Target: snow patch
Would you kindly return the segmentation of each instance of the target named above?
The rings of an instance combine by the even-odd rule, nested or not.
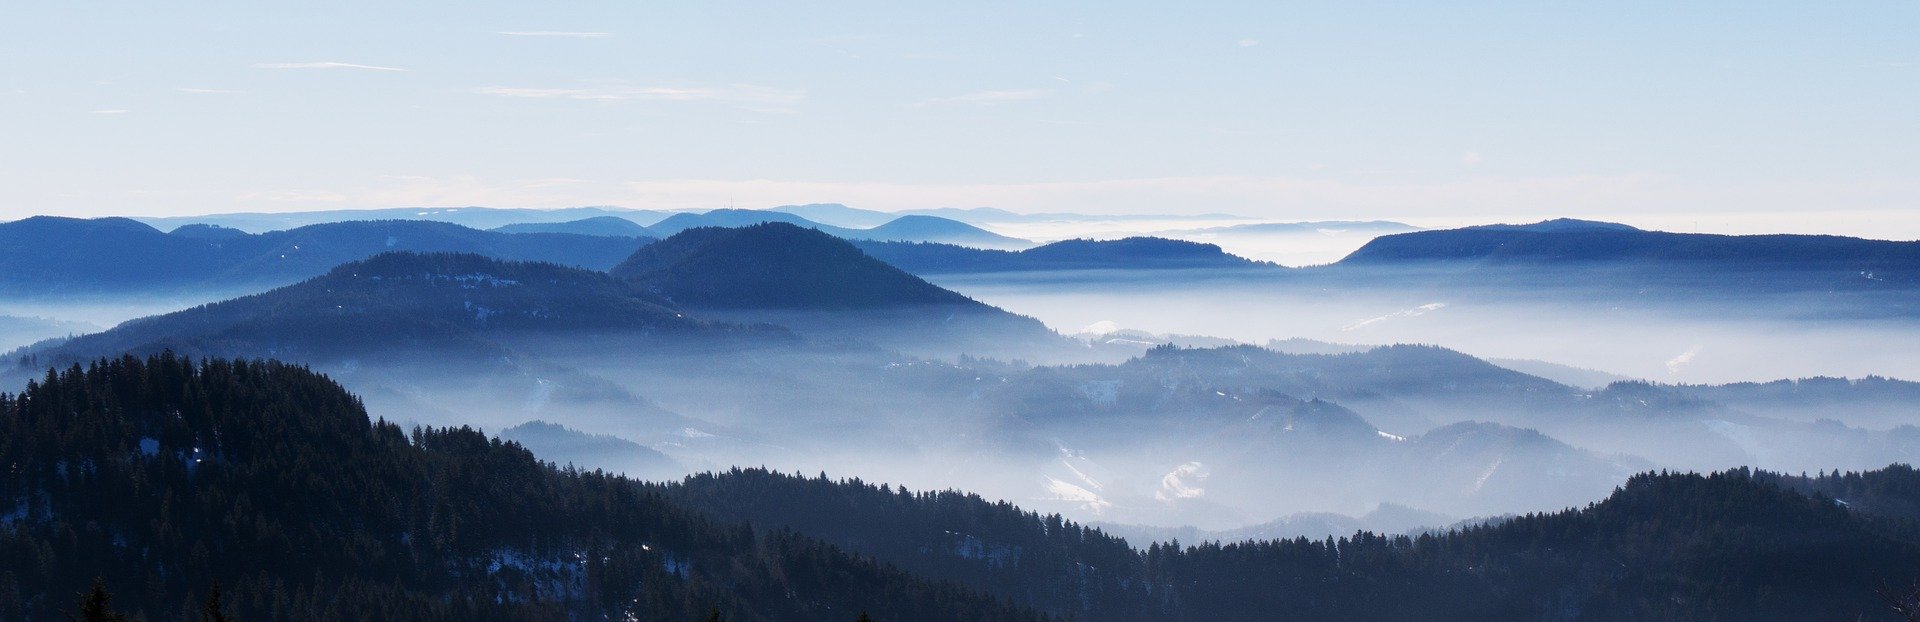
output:
[[[1679,373],[1682,368],[1692,363],[1702,350],[1702,347],[1697,345],[1665,362],[1665,365],[1669,373]]]
[[[1503,455],[1494,460],[1476,479],[1472,491],[1477,493],[1484,487],[1487,482],[1503,464],[1505,456]]]
[[[1420,316],[1430,312],[1439,310],[1448,307],[1447,303],[1437,302],[1423,305],[1409,309],[1373,318],[1363,320],[1342,328],[1341,331],[1351,331],[1360,329],[1373,324],[1398,318],[1407,318]]]
[[[1080,486],[1048,476],[1046,477],[1048,492],[1052,495],[1051,499],[1079,503],[1080,507],[1094,514],[1100,514],[1114,505],[1096,493]]]
[[[1205,489],[1200,487],[1211,474],[1201,462],[1194,461],[1182,464],[1163,476],[1160,489],[1155,492],[1156,499],[1167,502],[1183,499],[1199,498],[1205,495]]]

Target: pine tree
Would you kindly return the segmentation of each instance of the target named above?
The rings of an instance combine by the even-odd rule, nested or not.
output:
[[[209,595],[201,610],[201,622],[232,622],[232,618],[228,615],[223,601],[219,583],[215,581],[211,586]]]
[[[80,616],[67,615],[67,619],[71,622],[126,622],[129,618],[111,608],[112,595],[107,591],[103,580],[96,578],[91,589],[80,597]]]

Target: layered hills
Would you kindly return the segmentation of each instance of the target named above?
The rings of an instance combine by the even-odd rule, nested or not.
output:
[[[1412,536],[1360,532],[1345,537],[1175,544],[1128,542],[1072,522],[956,491],[920,492],[884,485],[737,469],[657,485],[545,464],[518,446],[465,428],[405,429],[370,416],[355,397],[314,372],[280,363],[121,357],[46,377],[0,403],[0,496],[13,509],[0,517],[0,615],[25,619],[53,617],[72,606],[62,598],[99,579],[120,611],[151,619],[193,614],[218,582],[227,614],[246,619],[540,619],[575,618],[779,620],[916,619],[1264,620],[1279,610],[1303,620],[1386,619],[1863,619],[1910,600],[1920,543],[1911,512],[1920,505],[1920,474],[1903,465],[1865,473],[1798,477],[1742,469],[1712,474],[1642,474],[1593,504]]]
[[[763,223],[739,228],[700,228],[688,230],[642,248],[611,271],[615,278],[708,317],[743,322],[765,322],[790,327],[802,333],[830,339],[857,339],[913,353],[970,353],[1029,352],[1069,347],[1062,338],[1031,318],[1016,315],[937,286],[868,255],[849,242],[821,231],[785,223]]]
[[[472,254],[384,253],[365,260],[347,263],[307,281],[257,294],[129,322],[100,333],[78,337],[36,354],[41,361],[71,361],[123,352],[150,353],[166,349],[193,355],[274,356],[313,361],[352,357],[374,357],[382,353],[438,351],[469,353],[491,350],[487,336],[524,331],[677,333],[715,329],[683,315],[660,300],[640,295],[605,274],[552,264],[503,261]]]
[[[1785,280],[1809,272],[1844,278],[1858,285],[1910,287],[1920,283],[1920,243],[1815,235],[1721,235],[1646,231],[1619,224],[1563,219],[1525,225],[1499,225],[1404,233],[1377,237],[1338,263],[1342,266],[1377,266],[1426,262],[1463,263],[1495,267],[1534,267],[1564,270],[1584,265],[1629,265],[1653,270],[1708,274],[1719,272],[1774,275]]]
[[[648,240],[644,239],[553,233],[513,234],[475,230],[447,223],[420,221],[357,221],[321,224],[258,234],[204,225],[188,225],[170,234],[126,218],[78,219],[41,216],[0,224],[0,294],[12,296],[157,294],[207,290],[225,292],[273,287],[320,275],[338,265],[393,251],[474,253],[507,260],[540,261],[599,270],[610,268]]]
[[[1068,240],[1050,243],[1019,251],[981,249],[949,244],[896,242],[855,242],[860,249],[877,258],[916,274],[992,273],[999,272],[1096,270],[1119,271],[1153,271],[1175,269],[1228,269],[1273,268],[1271,264],[1256,262],[1226,253],[1218,245],[1150,237],[1132,237],[1115,240]]]

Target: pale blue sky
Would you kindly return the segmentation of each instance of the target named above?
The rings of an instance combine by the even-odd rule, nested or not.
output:
[[[1920,237],[1920,2],[1848,3],[1015,3],[451,2],[7,2],[0,10],[0,220],[36,213],[145,215],[427,205],[700,207],[837,201],[874,209],[992,206],[1019,211],[1142,213],[1230,212],[1271,219],[1396,218],[1430,223],[1557,216],[1601,217],[1702,229],[1816,231]]]

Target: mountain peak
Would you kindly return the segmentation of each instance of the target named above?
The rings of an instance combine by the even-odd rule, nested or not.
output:
[[[693,228],[642,248],[611,272],[617,277],[685,305],[719,308],[811,309],[843,309],[941,305],[982,306],[979,302],[938,287],[867,255],[850,243],[823,232],[787,223],[765,223],[737,228]]]
[[[1643,230],[1624,224],[1562,217],[1529,224],[1498,224],[1469,227],[1465,229],[1526,231],[1548,233],[1579,231],[1608,231],[1637,232]]]

